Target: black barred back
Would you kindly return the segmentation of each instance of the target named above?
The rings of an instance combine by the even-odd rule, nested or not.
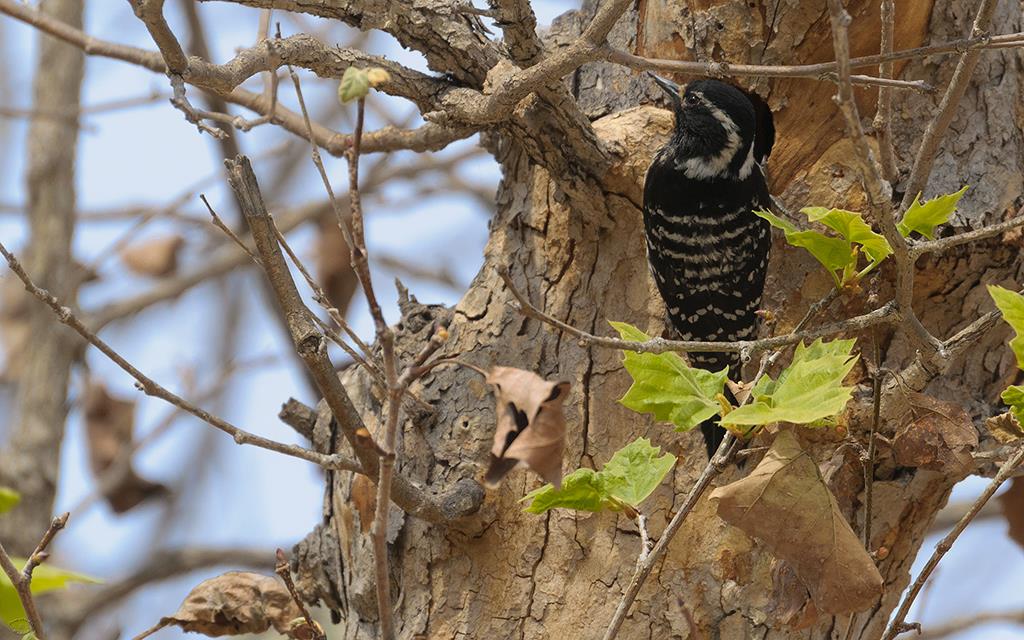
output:
[[[770,207],[770,198],[760,163],[769,153],[773,134],[755,144],[755,131],[761,130],[763,117],[740,91],[721,82],[706,80],[692,83],[676,105],[676,136],[655,158],[646,176],[643,213],[650,267],[676,337],[683,340],[732,341],[755,338],[771,240],[769,224],[754,214],[752,210]],[[732,379],[739,378],[738,354],[694,353],[689,356],[694,365],[717,372],[728,365]],[[724,431],[710,422],[702,425],[710,457],[721,441]]]

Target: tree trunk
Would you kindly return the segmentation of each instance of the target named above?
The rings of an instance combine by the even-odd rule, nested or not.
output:
[[[30,356],[19,360],[21,368],[8,442],[0,453],[0,484],[15,488],[23,497],[19,506],[0,520],[0,536],[9,550],[22,556],[31,553],[48,525],[52,515],[67,408],[68,383],[77,341],[55,318],[51,310],[20,295],[26,301],[17,305],[29,332],[23,343]],[[73,267],[71,245],[75,215],[74,165],[78,132],[78,117],[35,117],[28,132],[27,180],[29,240],[25,253],[25,267],[38,284],[68,304],[72,304],[79,274]],[[33,104],[41,110],[77,111],[85,57],[81,50],[42,34],[34,83]],[[82,28],[82,0],[43,0],[39,10],[75,28]]]
[[[679,434],[617,404],[629,383],[618,352],[588,348],[518,313],[495,270],[507,266],[518,287],[549,314],[590,332],[609,334],[608,320],[628,321],[655,334],[661,333],[663,308],[648,275],[640,211],[642,175],[672,126],[671,113],[652,106],[657,90],[645,77],[611,65],[594,64],[581,69],[569,83],[612,160],[606,175],[568,197],[548,174],[508,135],[491,140],[504,169],[483,268],[453,311],[406,303],[401,337],[411,346],[424,336],[431,318],[451,322],[446,352],[483,367],[497,364],[533,370],[545,377],[572,381],[565,469],[601,466],[616,449],[641,435],[681,457],[672,477],[643,505],[656,538],[707,461],[698,434]],[[519,498],[540,483],[530,472],[516,472],[488,496],[477,515],[447,527],[396,516],[393,546],[394,598],[402,638],[600,638],[633,570],[641,542],[632,521],[615,513],[588,514],[557,510],[542,517],[523,513]],[[762,545],[721,521],[705,498],[675,537],[664,562],[644,586],[618,638],[828,638],[845,633],[851,617],[819,615],[803,586]],[[647,56],[777,64],[828,61],[833,57],[825,2],[640,0],[612,32],[613,44]],[[1002,219],[1019,204],[1024,164],[1020,52],[985,52],[943,146],[926,197],[971,184],[956,225],[970,228]],[[862,209],[864,201],[830,82],[781,79],[749,85],[766,95],[776,113],[778,143],[769,163],[772,189],[790,208],[815,205]],[[340,473],[328,489],[324,524],[296,549],[303,593],[342,613],[345,638],[375,638],[376,605],[373,596],[367,482]],[[441,368],[416,391],[437,409],[432,416],[408,416],[400,458],[404,474],[440,489],[483,472],[494,425],[493,397],[477,375],[465,369]],[[874,608],[853,618],[854,638],[877,638],[898,600],[926,531],[958,478],[896,466],[882,452],[875,476],[872,549],[879,553],[886,594]],[[991,307],[980,283],[1021,282],[1020,237],[1006,237],[920,262],[916,302],[926,327],[945,338]],[[1003,330],[986,335],[966,360],[929,384],[929,393],[966,404],[975,417],[989,415],[1012,370]],[[765,331],[786,332],[827,289],[832,280],[807,256],[776,241],[765,305],[777,320]],[[973,0],[897,3],[897,49],[961,38],[968,33],[975,8]],[[810,447],[856,531],[862,516],[862,470],[857,456],[839,453],[834,429],[809,433]],[[899,92],[895,100],[898,160],[908,170],[921,135],[941,96]],[[859,336],[863,359],[897,369],[913,356],[912,342],[888,330]],[[879,17],[875,2],[850,1],[852,55],[878,52]],[[889,299],[891,288],[885,271],[865,292],[843,298],[831,311],[838,319]],[[897,73],[944,87],[956,61],[950,56],[897,66]],[[559,19],[547,41],[552,48],[575,38],[598,3],[593,0],[580,13]],[[368,416],[378,415],[381,403],[360,375],[346,380]],[[994,22],[1002,32],[1021,30],[1020,4],[1002,2]],[[845,420],[850,434],[861,437],[868,427],[862,397]],[[875,92],[856,90],[863,117],[873,114]],[[716,481],[721,486],[745,473],[732,467]]]

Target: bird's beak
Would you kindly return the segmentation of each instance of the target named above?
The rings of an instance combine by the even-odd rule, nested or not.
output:
[[[666,92],[674,103],[678,103],[680,100],[680,96],[678,86],[673,82],[657,75],[649,71],[647,73],[659,86],[662,90]]]

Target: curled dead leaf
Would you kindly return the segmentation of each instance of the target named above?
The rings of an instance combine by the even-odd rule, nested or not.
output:
[[[1002,444],[1009,444],[1017,441],[1024,437],[1024,430],[1011,411],[1006,413],[991,417],[986,420],[986,426],[993,437]]]
[[[895,462],[901,466],[923,468],[943,472],[958,478],[966,477],[975,467],[971,453],[978,445],[978,434],[969,415],[962,407],[954,403],[941,401],[922,393],[911,392],[906,395],[910,406],[896,431],[892,446]]]
[[[83,406],[91,470],[97,479],[104,478],[108,470],[131,450],[133,438],[135,402],[112,397],[102,383],[90,382],[85,391]],[[103,487],[105,498],[115,513],[124,513],[149,498],[165,495],[168,491],[165,486],[142,478],[137,474],[128,458],[115,478]]]
[[[133,272],[140,275],[155,277],[165,277],[171,275],[177,270],[178,260],[178,254],[184,243],[184,238],[176,234],[157,237],[132,244],[122,249],[119,254],[122,262]]]
[[[273,627],[278,633],[290,636],[295,628],[294,621],[302,618],[302,612],[292,598],[282,580],[278,578],[250,572],[229,572],[202,582],[191,591],[174,614],[161,619],[157,628],[175,625],[187,632],[194,632],[213,637],[219,636],[262,633]]]
[[[998,499],[1004,516],[1008,524],[1008,536],[1020,546],[1024,548],[1024,482],[1019,478],[1014,478],[1009,487]]]
[[[841,513],[835,499],[824,482],[815,463],[801,448],[791,431],[779,432],[765,457],[749,476],[713,491],[709,497],[716,502],[719,517],[761,542],[777,557],[790,565],[801,582],[808,590],[817,610],[826,614],[846,614],[870,608],[882,594],[883,580],[874,563]]]
[[[484,482],[493,487],[500,483],[506,474],[521,464],[526,465],[557,488],[561,486],[563,457],[566,428],[563,406],[571,385],[567,382],[552,382],[525,370],[507,367],[494,367],[487,376],[487,381],[493,388],[496,401],[496,427],[489,465]]]
[[[349,249],[339,228],[334,215],[320,218],[315,247],[317,280],[321,285],[330,305],[338,310],[341,316],[345,316],[357,287],[358,280],[351,266]]]

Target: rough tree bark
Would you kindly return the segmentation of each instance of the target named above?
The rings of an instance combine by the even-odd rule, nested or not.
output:
[[[23,556],[31,552],[50,522],[58,477],[60,453],[66,415],[68,381],[78,342],[54,317],[52,311],[21,296],[25,303],[17,303],[29,330],[24,343],[32,355],[22,361],[15,402],[15,413],[9,417],[9,437],[0,453],[0,484],[15,488],[23,496],[20,505],[0,521],[0,536],[8,549]],[[75,196],[74,167],[78,129],[77,118],[39,118],[33,118],[28,135],[28,159],[27,180],[29,237],[25,265],[40,285],[71,304],[79,277],[72,263],[71,243],[74,227]],[[41,34],[32,101],[43,109],[56,107],[77,112],[85,58],[82,50]],[[76,28],[82,28],[83,3],[79,0],[43,0],[39,9]]]
[[[446,351],[482,366],[501,363],[572,382],[566,467],[600,465],[621,445],[642,434],[682,457],[672,479],[647,502],[652,536],[658,536],[674,509],[673,499],[690,487],[705,462],[699,438],[652,424],[615,403],[629,384],[618,353],[587,348],[517,313],[495,270],[506,265],[520,289],[548,313],[591,332],[607,332],[607,319],[628,321],[658,333],[663,315],[648,276],[641,233],[640,186],[648,161],[671,127],[671,115],[649,105],[658,98],[649,81],[620,67],[594,63],[581,69],[567,82],[611,160],[607,172],[567,197],[564,174],[553,179],[506,130],[488,139],[504,169],[483,268],[454,311],[406,302],[401,336],[406,345],[423,337],[431,320],[451,323]],[[477,515],[447,527],[396,516],[392,550],[396,610],[402,638],[599,638],[631,574],[640,545],[636,528],[623,516],[555,511],[542,518],[522,513],[518,498],[539,483],[530,473],[518,473],[488,496]],[[641,592],[619,638],[828,638],[845,632],[850,618],[819,615],[803,587],[756,542],[721,521],[703,500],[674,541],[663,565]],[[777,64],[827,61],[833,57],[825,2],[712,0],[686,3],[640,0],[612,31],[612,44],[646,56]],[[939,155],[926,197],[971,184],[956,224],[963,229],[1001,220],[1020,204],[1024,157],[1020,52],[986,52]],[[776,112],[778,143],[769,165],[773,189],[788,206],[833,205],[856,209],[864,203],[830,82],[780,79],[747,84],[767,96]],[[368,531],[372,490],[364,479],[339,475],[327,490],[323,524],[296,548],[303,594],[341,612],[342,638],[374,638],[375,608]],[[493,408],[488,389],[470,370],[440,369],[417,392],[437,409],[432,416],[408,416],[401,455],[405,474],[440,488],[479,474],[490,447]],[[896,468],[883,452],[875,478],[872,549],[887,549],[879,564],[887,586],[881,603],[855,618],[853,638],[878,638],[909,577],[909,568],[930,523],[957,479],[933,472]],[[1008,236],[919,263],[916,307],[929,330],[945,338],[989,308],[981,283],[1021,282],[1020,237]],[[992,331],[965,360],[927,386],[930,393],[966,404],[975,417],[989,415],[1011,372],[1002,331]],[[766,306],[774,312],[776,333],[789,329],[831,284],[809,257],[776,242]],[[896,48],[961,38],[969,31],[976,3],[968,0],[897,3]],[[863,483],[860,463],[854,455],[835,454],[838,435],[818,433],[812,445],[849,520],[859,529]],[[906,171],[940,96],[901,92],[896,95],[897,158]],[[879,8],[874,1],[850,1],[852,55],[878,52]],[[913,354],[910,341],[888,330],[860,337],[865,359],[874,363],[875,344],[885,367],[900,368]],[[953,69],[952,57],[898,64],[895,73],[943,87]],[[545,42],[555,50],[578,35],[599,3],[588,0],[581,12],[560,17]],[[891,285],[875,284],[833,306],[838,318],[889,298]],[[346,382],[369,416],[378,413],[382,402],[360,376],[349,374]],[[1003,2],[993,23],[1007,33],[1023,26],[1019,3]],[[866,431],[866,399],[861,397],[846,421],[854,437]],[[873,114],[875,91],[856,90],[864,119]],[[328,416],[321,411],[318,446],[330,449]],[[733,468],[717,481],[720,485],[738,476]]]

